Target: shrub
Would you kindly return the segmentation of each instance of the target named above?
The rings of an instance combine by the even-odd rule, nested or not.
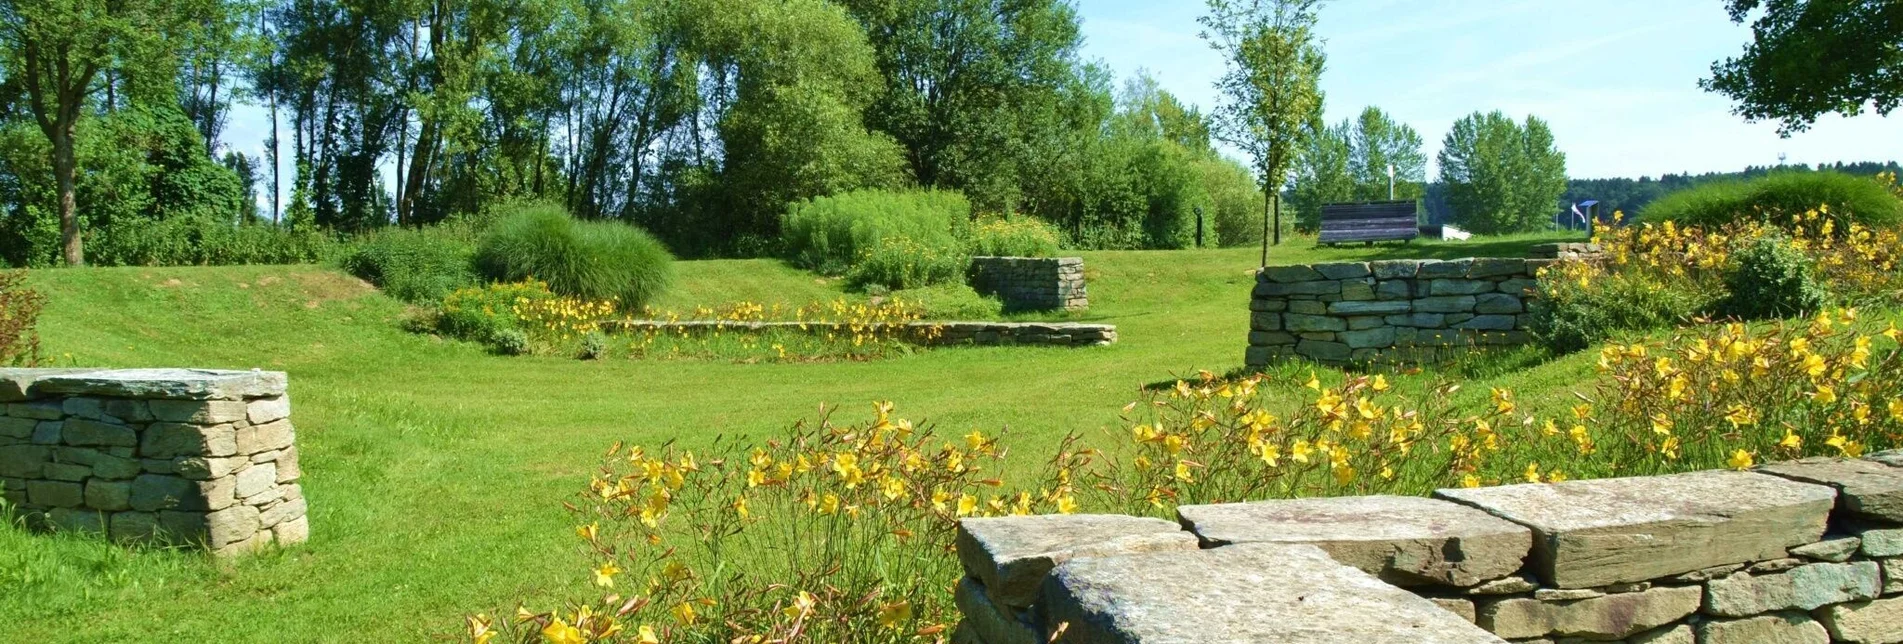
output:
[[[26,271],[5,271],[0,273],[0,365],[17,366],[31,366],[37,364],[39,356],[39,341],[36,329],[37,321],[46,301],[45,296],[26,284]]]
[[[483,239],[477,251],[477,267],[484,276],[497,281],[542,280],[556,293],[590,300],[612,300],[624,310],[638,310],[664,290],[672,278],[672,257],[658,241],[639,229],[621,223],[576,221],[557,205],[526,205],[501,217]]]
[[[437,331],[449,336],[488,344],[499,333],[506,330],[520,330],[521,325],[517,307],[556,300],[556,296],[543,283],[531,281],[514,283],[501,283],[458,289],[444,298],[440,313],[436,319]]]
[[[577,357],[582,360],[597,360],[605,356],[607,352],[607,337],[599,332],[592,332],[582,337]]]
[[[1062,234],[1047,223],[1031,217],[990,218],[980,222],[972,228],[970,244],[970,255],[979,256],[1050,257],[1058,253]]]
[[[358,239],[338,258],[340,268],[383,289],[389,295],[408,302],[438,302],[455,290],[474,283],[476,279],[472,264],[475,248],[467,231],[441,227],[420,229],[399,228],[376,232]]]
[[[338,252],[340,245],[334,236],[326,232],[262,225],[238,225],[201,216],[181,216],[106,227],[88,236],[86,248],[88,264],[102,266],[175,266],[314,263],[327,260]]]
[[[847,275],[856,285],[881,284],[895,289],[922,284],[900,280],[907,277],[943,281],[961,277],[962,264],[947,272],[944,268],[961,263],[971,207],[959,193],[942,191],[912,192],[861,191],[829,197],[819,197],[790,205],[782,221],[783,239],[788,257],[795,265],[829,275]],[[907,268],[904,252],[920,252],[922,260]],[[861,270],[857,267],[867,262],[880,265]],[[902,247],[887,250],[888,244]]]
[[[869,250],[844,276],[849,285],[861,288],[880,286],[892,289],[908,289],[956,281],[962,277],[969,263],[969,259],[962,249],[918,242],[906,237],[886,238]]]
[[[1813,275],[1810,259],[1780,236],[1768,236],[1752,240],[1732,254],[1724,279],[1728,295],[1722,307],[1727,314],[1746,319],[1778,318],[1804,314],[1819,310],[1825,305],[1826,291]]]
[[[1582,262],[1572,262],[1543,273],[1541,297],[1533,301],[1528,331],[1537,342],[1556,354],[1572,353],[1627,332],[1639,332],[1672,327],[1705,312],[1720,295],[1692,283],[1661,279],[1655,274],[1632,271],[1602,271]]]
[[[491,344],[496,351],[503,355],[516,356],[529,354],[532,350],[527,334],[517,329],[504,329],[494,334],[491,339]]]
[[[1751,181],[1727,181],[1707,183],[1668,194],[1650,203],[1640,213],[1641,219],[1651,222],[1669,221],[1712,228],[1735,222],[1756,222],[1787,225],[1791,217],[1816,209],[1834,220],[1836,231],[1847,231],[1852,222],[1875,228],[1893,227],[1903,222],[1903,202],[1882,183],[1864,177],[1829,171],[1774,173]]]

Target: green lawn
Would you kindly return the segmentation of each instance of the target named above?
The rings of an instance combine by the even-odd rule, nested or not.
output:
[[[1119,325],[1120,342],[1100,349],[960,348],[863,363],[771,364],[496,357],[470,344],[405,333],[398,325],[405,308],[353,279],[319,267],[137,268],[38,271],[32,278],[53,299],[41,326],[46,349],[61,364],[122,367],[175,366],[276,369],[289,372],[313,536],[306,546],[226,564],[183,552],[131,551],[96,541],[32,534],[0,526],[0,620],[11,641],[412,641],[454,636],[463,613],[553,593],[584,566],[561,502],[583,487],[598,454],[613,442],[706,444],[719,435],[755,435],[813,415],[821,404],[841,405],[854,417],[868,414],[872,400],[895,400],[901,415],[955,431],[1010,429],[1015,462],[1033,464],[1066,432],[1110,428],[1141,386],[1207,370],[1230,371],[1242,365],[1256,248],[1201,251],[1084,253],[1093,307],[1080,318]],[[838,284],[764,260],[681,262],[679,286],[660,305],[681,308],[743,300],[796,304],[840,296]],[[1273,263],[1409,257],[1520,256],[1528,245],[1558,238],[1533,236],[1470,243],[1318,249],[1301,240],[1273,250]],[[1581,355],[1470,386],[1513,385],[1526,403],[1559,402],[1592,371]]]

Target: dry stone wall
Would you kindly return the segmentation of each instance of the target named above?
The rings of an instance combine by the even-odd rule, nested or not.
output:
[[[1431,498],[1383,496],[1287,500],[1180,507],[1176,521],[1108,515],[1062,515],[969,519],[961,522],[957,549],[966,574],[955,594],[963,618],[953,641],[967,644],[1214,642],[1500,643],[1623,642],[1634,644],[1903,643],[1903,450],[1856,460],[1814,459],[1768,465],[1751,472],[1713,471],[1663,476],[1443,490]]]
[[[997,257],[981,256],[972,258],[969,270],[969,283],[981,294],[999,297],[1006,312],[1049,310],[1084,310],[1089,306],[1082,259],[1077,257],[1059,258]]]
[[[1355,362],[1431,362],[1445,359],[1451,351],[1482,345],[1514,345],[1528,343],[1528,301],[1537,293],[1539,269],[1561,261],[1579,261],[1596,256],[1597,248],[1588,244],[1547,244],[1531,249],[1535,258],[1475,258],[1451,260],[1395,260],[1264,267],[1258,274],[1251,301],[1251,322],[1246,364],[1258,368],[1280,359],[1298,358],[1332,364]]]
[[[126,542],[145,541],[202,546],[219,555],[240,554],[268,545],[303,542],[308,536],[307,504],[298,481],[301,475],[284,373],[171,369],[96,370],[74,369],[0,369],[0,483],[7,501],[18,508],[34,528],[95,534]]]

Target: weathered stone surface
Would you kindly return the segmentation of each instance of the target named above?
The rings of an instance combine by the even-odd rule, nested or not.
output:
[[[1037,631],[1013,610],[1001,610],[989,600],[982,584],[968,575],[958,583],[954,593],[955,603],[966,624],[983,644],[1044,644]]]
[[[32,386],[33,393],[40,395],[56,394],[137,398],[241,400],[247,398],[281,395],[285,389],[285,377],[282,372],[181,369],[121,369],[117,370],[65,372],[41,377]]]
[[[50,461],[53,449],[42,445],[9,445],[0,447],[0,477],[35,478],[41,477],[44,465]]]
[[[137,446],[139,442],[137,431],[127,425],[75,418],[63,421],[62,441],[70,445],[87,446],[91,445],[102,446]]]
[[[1808,610],[1835,603],[1874,598],[1880,593],[1880,569],[1876,562],[1862,561],[1849,563],[1818,563],[1795,568],[1787,572],[1762,576],[1745,573],[1709,582],[1706,586],[1705,613],[1723,617],[1739,617],[1793,609]]]
[[[1490,281],[1480,280],[1448,279],[1437,279],[1430,282],[1428,294],[1432,296],[1451,296],[1474,295],[1485,293],[1493,293],[1497,285]]]
[[[1476,298],[1472,296],[1449,296],[1445,297],[1429,297],[1413,300],[1414,311],[1424,313],[1459,313],[1472,312],[1476,304]]]
[[[1347,326],[1346,321],[1341,318],[1290,313],[1284,315],[1284,326],[1288,331],[1297,333],[1316,332],[1330,332],[1346,330]]]
[[[1485,331],[1506,331],[1514,329],[1517,324],[1517,319],[1510,315],[1478,315],[1472,318],[1453,325],[1455,328]]]
[[[1460,616],[1464,620],[1470,623],[1474,622],[1476,618],[1475,607],[1473,601],[1463,598],[1443,598],[1428,598],[1431,602],[1442,609]]]
[[[1462,278],[1466,276],[1474,260],[1469,258],[1465,259],[1423,262],[1418,269],[1416,277],[1422,279],[1445,278]]]
[[[1412,297],[1412,291],[1409,284],[1403,280],[1389,280],[1377,283],[1375,287],[1376,298],[1380,300],[1406,300]]]
[[[1282,318],[1280,313],[1262,313],[1258,312],[1251,315],[1251,331],[1280,331],[1282,328]]]
[[[1816,616],[1835,640],[1860,644],[1894,644],[1903,641],[1903,597],[1848,603],[1829,607],[1817,612]]]
[[[1539,588],[1536,580],[1524,576],[1516,575],[1494,580],[1467,589],[1467,595],[1495,595],[1518,594],[1531,592]]]
[[[204,481],[195,481],[199,497],[203,499],[204,509],[213,511],[223,509],[237,502],[238,498],[235,493],[236,487],[236,477],[225,477]]]
[[[80,483],[63,481],[39,480],[29,480],[26,484],[28,503],[48,508],[59,507],[81,507],[84,503],[83,488]]]
[[[1819,542],[1790,549],[1792,555],[1819,561],[1834,562],[1842,562],[1848,560],[1857,553],[1861,545],[1861,539],[1854,536],[1828,538]]]
[[[1392,327],[1383,326],[1364,330],[1342,332],[1338,336],[1342,343],[1353,349],[1374,348],[1386,348],[1394,345],[1396,340],[1396,330]]]
[[[229,457],[189,457],[177,459],[175,465],[175,472],[180,476],[196,481],[206,481],[226,477],[248,463],[248,458],[241,456]]]
[[[259,520],[261,527],[270,528],[278,525],[284,522],[303,517],[307,510],[307,502],[302,499],[294,499],[277,505],[261,512]]]
[[[1859,530],[1858,534],[1861,539],[1861,551],[1865,556],[1880,558],[1903,556],[1903,528],[1882,528],[1866,527]]]
[[[967,573],[979,580],[997,604],[1016,608],[1028,606],[1037,596],[1043,580],[1053,567],[1074,558],[1113,555],[1162,550],[1184,550],[1197,548],[1197,537],[1166,520],[1115,515],[1043,515],[1035,516],[963,519],[960,523],[956,540],[957,553]]]
[[[1885,595],[1903,593],[1903,558],[1893,558],[1879,561],[1883,575],[1884,585],[1881,592]]]
[[[1471,278],[1481,278],[1523,275],[1527,274],[1526,261],[1522,258],[1477,258],[1472,261],[1467,276]]]
[[[290,415],[290,400],[288,395],[271,397],[252,400],[247,403],[247,421],[254,425],[261,425],[285,418]]]
[[[23,439],[27,439],[31,437],[33,431],[37,424],[35,420],[26,418],[0,417],[0,437]]]
[[[1778,613],[1744,619],[1707,621],[1698,625],[1697,630],[1700,644],[1830,644],[1830,638],[1824,627],[1803,613]]]
[[[1178,510],[1179,520],[1210,546],[1256,542],[1310,544],[1321,548],[1342,562],[1400,585],[1435,584],[1468,587],[1511,575],[1520,569],[1532,543],[1529,529],[1458,504],[1420,497],[1368,496],[1281,500],[1247,503],[1181,506]]]
[[[1628,644],[1697,644],[1696,636],[1692,627],[1688,625],[1678,625],[1664,627],[1636,635],[1627,639]]]
[[[213,549],[221,548],[229,544],[249,539],[256,535],[259,529],[260,512],[257,508],[245,505],[234,505],[225,509],[207,514],[208,544]]]
[[[47,464],[43,467],[42,476],[46,479],[75,482],[82,482],[92,474],[91,468],[86,466],[74,464],[53,462]]]
[[[60,421],[42,421],[36,425],[33,435],[30,439],[32,443],[46,445],[56,445],[62,442],[62,430],[64,423]]]
[[[1714,579],[1723,578],[1745,568],[1745,564],[1727,564],[1707,568],[1666,578],[1664,581],[1672,583],[1701,583]]]
[[[1372,273],[1368,263],[1351,263],[1329,263],[1312,265],[1313,269],[1327,279],[1342,280],[1355,279],[1369,277]]]
[[[1592,589],[1543,589],[1534,592],[1533,598],[1542,601],[1572,601],[1602,597],[1608,593]]]
[[[1488,293],[1476,296],[1475,312],[1481,314],[1515,314],[1523,312],[1525,309],[1521,299],[1517,296],[1501,293]]]
[[[263,463],[253,465],[238,473],[236,484],[236,495],[240,498],[251,497],[277,485],[276,465],[272,463]]]
[[[1046,583],[1040,608],[1048,629],[1067,623],[1065,642],[1138,643],[1245,642],[1259,643],[1342,642],[1389,644],[1497,643],[1502,641],[1427,600],[1384,583],[1360,571],[1333,561],[1322,550],[1306,545],[1253,543],[1204,550],[1071,560],[1055,569]]]
[[[56,401],[33,401],[22,403],[12,403],[7,406],[7,414],[13,418],[46,420],[59,420],[65,417],[62,404]]]
[[[116,512],[110,518],[108,524],[108,533],[110,538],[116,541],[126,542],[151,540],[159,536],[161,530],[157,514],[144,512]]]
[[[231,423],[247,419],[247,408],[246,402],[231,400],[151,400],[148,404],[154,418],[160,421],[211,425]]]
[[[1758,575],[1778,573],[1790,570],[1805,565],[1809,561],[1793,557],[1769,560],[1752,564],[1745,569],[1746,573]]]
[[[1316,281],[1324,279],[1323,274],[1308,266],[1269,266],[1261,269],[1260,276],[1270,282],[1283,283]]]
[[[1903,449],[1893,449],[1869,454],[1864,457],[1867,460],[1895,467],[1903,467]]]
[[[34,397],[33,385],[44,378],[62,374],[91,372],[96,369],[72,369],[0,368],[0,401],[22,401]]]
[[[1756,473],[1711,471],[1654,477],[1569,481],[1556,484],[1527,484],[1485,488],[1440,490],[1436,495],[1473,506],[1534,529],[1533,568],[1551,587],[1584,588],[1654,579],[1725,564],[1783,557],[1788,547],[1814,542],[1821,537],[1836,497],[1832,489]]]
[[[1808,458],[1798,461],[1769,464],[1757,469],[1762,472],[1804,482],[1828,485],[1838,490],[1838,509],[1860,519],[1903,523],[1903,468],[1892,467],[1868,460],[1850,460],[1826,458]]]
[[[301,516],[276,525],[272,529],[276,543],[286,545],[305,542],[308,538],[309,532],[309,516]]]
[[[107,531],[107,516],[99,511],[84,508],[57,507],[47,513],[48,522],[57,530],[90,535],[105,535]]]
[[[1345,362],[1351,359],[1353,349],[1344,343],[1320,340],[1303,339],[1296,346],[1297,353],[1318,360],[1328,362]]]
[[[130,499],[131,483],[127,481],[111,481],[100,479],[92,479],[85,484],[84,495],[85,505],[98,510],[117,511],[130,509]]]
[[[1514,598],[1483,601],[1479,607],[1477,624],[1496,634],[1510,639],[1540,637],[1551,635],[1584,637],[1590,639],[1617,639],[1670,624],[1697,611],[1701,600],[1700,588],[1694,587],[1662,587],[1636,593],[1625,593],[1575,601],[1551,603],[1529,598]]]
[[[264,451],[283,449],[291,446],[294,441],[293,427],[288,420],[279,420],[265,425],[246,427],[236,431],[236,449],[238,454],[249,455]]]
[[[1333,314],[1344,315],[1384,315],[1408,313],[1412,308],[1412,304],[1407,301],[1347,301],[1331,303],[1328,307],[1328,311]]]
[[[198,498],[196,485],[191,481],[181,477],[155,474],[143,474],[134,479],[129,500],[132,509],[145,512],[161,510],[200,510],[204,508],[202,499]]]
[[[105,414],[112,418],[131,423],[143,423],[153,420],[146,401],[142,400],[118,399],[105,400],[103,405]]]

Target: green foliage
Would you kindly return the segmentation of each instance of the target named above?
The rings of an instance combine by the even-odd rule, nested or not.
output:
[[[181,216],[136,224],[124,223],[99,231],[88,237],[88,263],[105,266],[162,266],[317,263],[335,256],[341,246],[334,236],[321,231],[293,230],[267,225],[236,225],[199,216]]]
[[[1754,15],[1753,40],[1740,56],[1712,64],[1712,78],[1700,80],[1701,87],[1738,101],[1734,112],[1750,121],[1777,120],[1783,135],[1806,130],[1821,115],[1831,113],[1854,117],[1867,109],[1886,116],[1903,101],[1903,46],[1903,4],[1881,1],[1837,0],[1726,0],[1731,19],[1741,24]]]
[[[340,268],[381,288],[392,297],[412,303],[438,302],[454,290],[476,283],[473,261],[475,250],[474,235],[465,228],[444,225],[419,229],[395,228],[368,234],[354,241],[338,260]]]
[[[1596,277],[1589,285],[1552,277],[1542,281],[1542,297],[1531,300],[1529,332],[1537,342],[1555,354],[1573,353],[1628,332],[1643,332],[1673,327],[1709,310],[1718,296],[1693,288],[1688,284],[1663,283],[1647,275],[1629,272],[1617,272]]]
[[[606,336],[599,332],[592,332],[583,336],[580,341],[577,357],[582,360],[597,360],[605,357],[608,350],[608,341]]]
[[[1354,178],[1354,199],[1360,201],[1420,199],[1425,194],[1426,166],[1422,137],[1409,125],[1395,121],[1379,107],[1369,106],[1353,122],[1352,151],[1349,164]],[[1389,172],[1390,165],[1394,169],[1391,194]]]
[[[970,256],[1054,257],[1060,249],[1061,233],[1047,223],[1031,217],[1020,217],[990,218],[978,221],[972,228],[970,235]]]
[[[1352,132],[1349,121],[1333,127],[1326,126],[1318,116],[1306,123],[1302,140],[1304,147],[1297,162],[1288,200],[1294,214],[1296,230],[1307,232],[1319,230],[1322,205],[1352,201],[1356,190],[1352,167],[1354,155]]]
[[[495,333],[491,339],[491,345],[496,352],[503,355],[515,356],[526,355],[533,351],[528,336],[524,331],[517,329],[504,329]]]
[[[528,306],[552,300],[556,297],[544,283],[524,281],[509,283],[499,283],[461,288],[446,295],[435,320],[435,330],[447,336],[483,343],[492,343],[504,331],[522,331],[516,309],[517,305]]]
[[[1210,206],[1205,212],[1205,246],[1251,246],[1261,242],[1262,193],[1254,177],[1247,168],[1229,159],[1216,155],[1211,155],[1196,162],[1196,167],[1201,176],[1201,182],[1209,196]]]
[[[1528,116],[1523,126],[1499,111],[1484,114],[1476,112],[1457,121],[1445,139],[1439,158],[1441,177],[1455,221],[1471,232],[1483,234],[1501,234],[1543,229],[1559,209],[1559,198],[1566,191],[1565,156],[1556,149],[1549,127],[1537,117]]]
[[[888,297],[892,301],[898,301],[917,308],[922,318],[930,320],[995,320],[1003,317],[1001,301],[997,298],[984,296],[961,280],[912,289],[891,292]]]
[[[902,192],[858,191],[830,197],[819,197],[788,206],[781,225],[786,254],[794,264],[828,275],[845,275],[855,286],[880,285],[890,288],[906,288],[960,278],[965,264],[965,239],[972,208],[961,194],[945,191]]]
[[[1873,228],[1892,227],[1903,223],[1903,202],[1882,184],[1869,178],[1829,171],[1807,172],[1777,172],[1750,181],[1722,181],[1706,183],[1668,194],[1651,203],[1639,213],[1641,220],[1653,222],[1673,221],[1680,224],[1716,228],[1732,222],[1755,221],[1784,226],[1789,224],[1789,217],[1826,206],[1826,215],[1835,220],[1838,231],[1847,231],[1850,223],[1860,223]]]
[[[1728,294],[1721,308],[1727,314],[1746,319],[1763,319],[1798,316],[1821,310],[1826,303],[1827,293],[1821,281],[1814,276],[1809,259],[1786,240],[1778,237],[1761,237],[1732,253],[1724,274],[1724,282]]]
[[[672,257],[660,243],[639,229],[621,223],[576,221],[557,205],[528,205],[502,216],[485,235],[476,252],[478,272],[496,281],[544,280],[555,293],[591,300],[612,300],[623,310],[638,310],[667,287],[672,277]]]
[[[1217,137],[1244,150],[1250,156],[1261,185],[1279,187],[1298,155],[1301,129],[1321,114],[1323,99],[1318,82],[1326,61],[1315,32],[1319,0],[1276,0],[1248,3],[1231,0],[1207,0],[1210,13],[1198,20],[1204,27],[1203,37],[1226,56],[1226,72],[1217,84],[1225,103],[1216,111]]]

